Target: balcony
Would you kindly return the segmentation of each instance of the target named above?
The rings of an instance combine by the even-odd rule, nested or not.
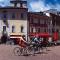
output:
[[[41,27],[47,27],[47,24],[42,24],[30,23],[30,26]]]

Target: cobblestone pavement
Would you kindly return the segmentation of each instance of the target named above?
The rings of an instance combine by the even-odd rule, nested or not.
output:
[[[44,51],[44,53],[36,54],[35,56],[29,55],[31,56],[15,56],[13,53],[14,46],[15,47],[17,46],[9,45],[0,45],[0,60],[60,60],[60,46],[50,47],[48,47],[48,51]]]

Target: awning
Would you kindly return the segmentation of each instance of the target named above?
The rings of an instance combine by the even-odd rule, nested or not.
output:
[[[10,33],[10,36],[19,36],[26,35],[24,33]]]
[[[20,37],[9,37],[12,38],[22,38]]]
[[[30,33],[30,36],[36,36],[36,35],[40,37],[50,37],[50,34],[48,33]]]
[[[57,41],[59,37],[58,32],[55,32],[53,35],[53,40],[56,41]]]
[[[49,33],[39,33],[38,35],[41,37],[49,37],[50,36]]]

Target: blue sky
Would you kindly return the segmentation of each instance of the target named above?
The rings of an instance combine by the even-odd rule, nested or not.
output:
[[[51,9],[56,9],[60,11],[60,0],[27,0],[28,4],[28,7],[30,11],[35,11],[36,12],[43,11]],[[11,0],[0,0],[0,5],[4,7],[5,6],[9,5],[10,4],[9,1]]]

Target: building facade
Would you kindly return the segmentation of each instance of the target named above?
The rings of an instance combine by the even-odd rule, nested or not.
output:
[[[49,33],[51,36],[52,32],[52,22],[51,18],[47,16],[42,12],[39,12],[35,13],[37,12],[32,13],[34,12],[29,12],[28,17],[29,15],[29,20],[28,18],[29,22],[29,33]]]
[[[58,40],[60,40],[60,13],[55,14],[51,13],[50,14],[50,15],[52,19],[52,25],[53,29],[52,27],[52,33],[57,32],[58,34]]]
[[[14,36],[12,37],[16,36],[20,36],[23,35],[21,36],[25,35],[27,38],[27,16],[28,8],[26,6],[27,2],[25,1],[11,1],[12,5],[13,6],[5,7],[1,7],[0,10],[0,39],[2,35],[2,33],[7,33],[9,37],[10,36]]]
[[[26,40],[29,40],[28,37],[30,38],[31,33],[32,34],[37,34],[35,33],[40,34],[42,34],[40,33],[44,34],[48,33],[50,37],[51,36],[52,36],[53,27],[53,23],[52,19],[53,21],[52,17],[45,16],[47,15],[42,12],[28,12],[27,3],[27,1],[11,1],[11,6],[5,7],[0,7],[0,39],[3,33],[7,33],[9,37],[13,36],[11,37],[15,37],[19,36],[17,37],[24,36],[26,37]]]

